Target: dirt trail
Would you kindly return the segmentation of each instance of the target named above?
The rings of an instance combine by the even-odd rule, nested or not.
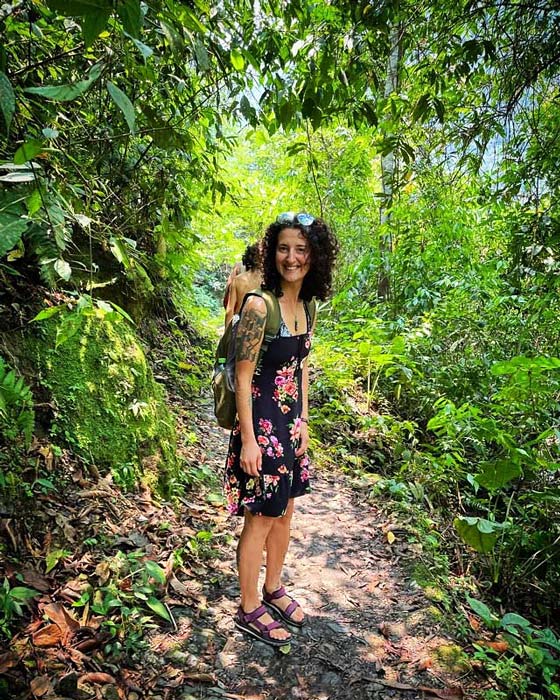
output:
[[[398,533],[392,546],[387,540],[387,517],[375,505],[362,503],[341,474],[315,474],[313,493],[298,499],[293,523],[292,542],[287,559],[284,583],[303,605],[308,617],[308,624],[301,630],[293,629],[294,639],[290,654],[284,654],[240,633],[233,627],[232,618],[238,603],[238,590],[234,567],[236,538],[231,538],[216,565],[220,572],[218,582],[203,584],[208,607],[201,611],[188,648],[201,662],[200,669],[212,672],[218,683],[211,688],[202,684],[182,688],[181,700],[200,698],[243,698],[247,700],[283,700],[287,698],[310,700],[329,700],[395,698],[408,699],[439,697],[451,700],[470,697],[462,669],[443,666],[438,660],[442,651],[451,648],[452,642],[440,629],[433,605],[410,579],[399,560],[407,551],[404,533]],[[201,417],[200,428],[208,459],[221,472],[228,436],[214,425],[210,413]],[[229,518],[225,528],[237,535],[241,526],[239,519]]]

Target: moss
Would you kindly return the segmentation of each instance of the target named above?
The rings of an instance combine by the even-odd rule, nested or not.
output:
[[[438,603],[442,603],[447,601],[447,597],[445,593],[442,589],[432,585],[433,586],[426,586],[424,589],[424,594],[430,601]]]
[[[445,669],[453,673],[459,673],[467,671],[471,668],[467,656],[459,646],[454,644],[445,644],[439,646],[433,653],[439,665]]]
[[[164,493],[168,493],[178,470],[176,451],[175,419],[168,410],[162,388],[155,380],[138,339],[129,324],[116,314],[84,316],[80,329],[55,350],[56,321],[49,322],[48,343],[37,345],[43,383],[50,391],[55,409],[55,421],[51,428],[53,434],[62,437],[76,452],[101,469],[112,469],[116,480],[129,487],[139,478]],[[57,323],[69,323],[64,318]]]

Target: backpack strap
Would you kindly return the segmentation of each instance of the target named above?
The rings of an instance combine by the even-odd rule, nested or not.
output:
[[[267,314],[265,330],[259,354],[259,359],[266,351],[270,343],[277,335],[281,325],[282,319],[279,302],[275,294],[271,291],[260,288],[256,288],[245,295],[239,314],[240,314],[249,296],[259,296],[265,302]],[[310,320],[310,331],[315,321],[317,306],[315,296],[309,301],[304,301]]]
[[[316,298],[312,297],[311,301],[304,301],[305,306],[309,315],[310,321],[310,331],[312,331],[315,320],[317,312],[317,305]]]

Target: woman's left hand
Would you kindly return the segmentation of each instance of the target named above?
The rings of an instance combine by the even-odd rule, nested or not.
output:
[[[300,429],[300,442],[299,446],[295,452],[295,456],[298,457],[302,456],[307,450],[309,442],[308,426],[306,422],[302,422]]]

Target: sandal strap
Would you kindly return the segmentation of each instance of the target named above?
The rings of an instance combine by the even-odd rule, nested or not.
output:
[[[246,613],[240,606],[239,610],[245,622],[251,623],[255,621],[266,613],[268,612],[264,605],[261,605],[254,610],[248,613]]]
[[[275,600],[281,598],[287,595],[284,586],[282,586],[275,591],[270,593],[268,592],[263,587],[264,599],[268,601]]]
[[[290,618],[291,618],[294,611],[299,607],[299,603],[294,599],[292,597],[291,601],[287,607],[284,611],[284,615]]]
[[[256,628],[260,631],[268,634],[271,630],[277,629],[284,626],[279,621],[275,620],[267,624],[261,622],[259,618],[268,613],[267,609],[263,604],[253,611],[247,614],[240,606],[239,611],[239,617],[247,624],[255,625]]]

